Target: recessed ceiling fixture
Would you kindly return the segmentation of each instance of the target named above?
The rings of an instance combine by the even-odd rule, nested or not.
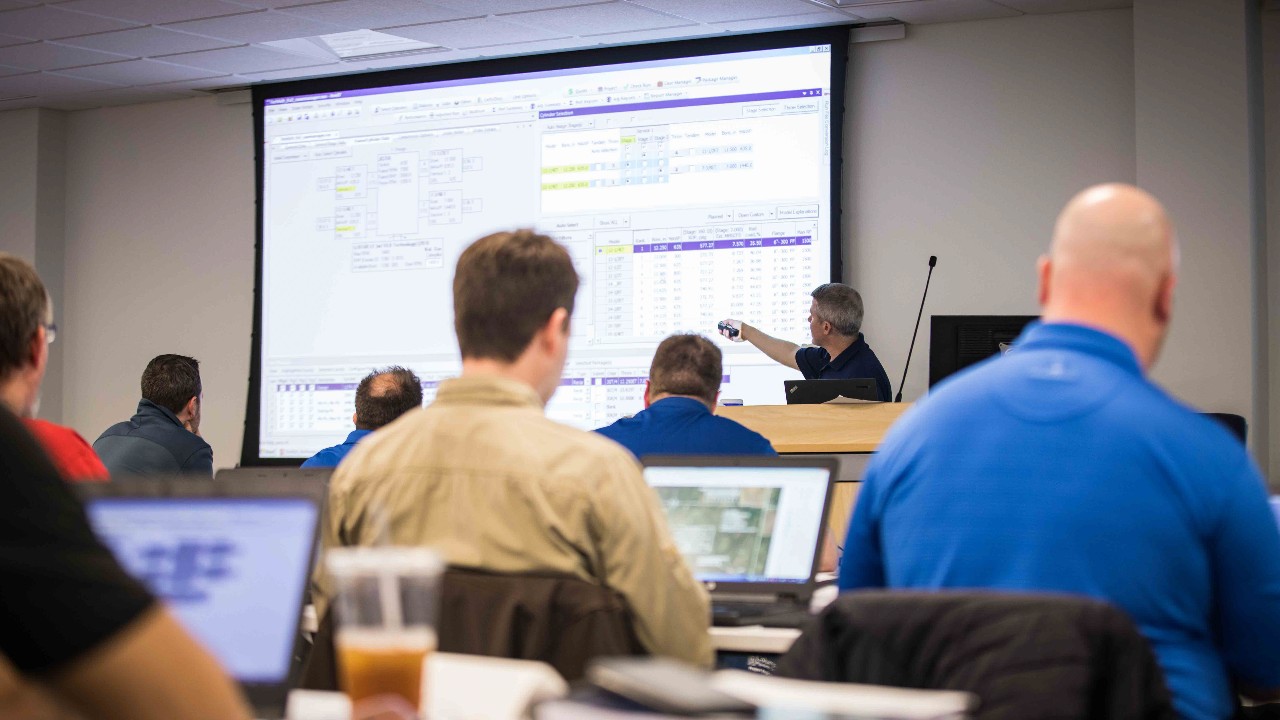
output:
[[[331,60],[354,62],[438,52],[449,49],[442,46],[366,29],[310,37],[262,43],[273,48],[289,52]]]

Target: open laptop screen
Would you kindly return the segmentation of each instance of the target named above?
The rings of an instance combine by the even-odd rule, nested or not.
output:
[[[818,467],[717,467],[651,466],[644,469],[646,481],[658,493],[676,543],[698,580],[705,582],[807,583],[811,576],[827,497],[830,469]]]
[[[131,498],[99,497],[88,500],[87,511],[96,532],[113,551],[125,568],[168,604],[185,625],[216,656],[237,680],[243,683],[281,682],[288,677],[319,509],[313,502],[299,498]]]

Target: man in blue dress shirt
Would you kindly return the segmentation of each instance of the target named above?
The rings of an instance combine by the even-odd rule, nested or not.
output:
[[[419,378],[410,370],[395,365],[379,370],[375,370],[361,380],[356,390],[355,409],[352,419],[356,427],[347,437],[343,443],[321,450],[303,463],[302,468],[335,468],[361,440],[375,430],[388,424],[410,410],[423,405],[423,390]]]
[[[1041,322],[1028,327],[1009,354],[986,361],[943,382],[895,425],[868,468],[848,532],[839,574],[840,589],[876,587],[927,589],[967,588],[1074,593],[1108,601],[1127,612],[1150,643],[1162,667],[1178,713],[1184,718],[1229,718],[1238,692],[1271,698],[1280,686],[1280,537],[1259,472],[1242,447],[1225,429],[1175,400],[1146,378],[1160,351],[1170,320],[1178,260],[1171,225],[1157,200],[1127,184],[1090,187],[1071,201],[1058,219],[1049,255],[1039,260]]]
[[[597,432],[623,445],[638,458],[659,454],[704,454],[777,455],[768,439],[736,422],[713,414],[722,381],[722,358],[720,349],[708,339],[696,334],[678,334],[667,338],[659,346],[653,359],[645,389],[645,410],[631,417],[621,419]]]
[[[737,342],[748,341],[776,362],[800,371],[805,379],[840,379],[869,378],[875,380],[880,401],[891,400],[891,385],[885,370],[860,331],[864,313],[863,299],[853,287],[840,283],[826,283],[810,292],[813,299],[808,319],[813,345],[802,347],[789,341],[773,337],[737,319],[726,319],[721,324],[721,334]]]

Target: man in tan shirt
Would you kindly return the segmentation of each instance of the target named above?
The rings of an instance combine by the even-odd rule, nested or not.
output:
[[[432,546],[441,550],[451,565],[497,572],[557,571],[600,583],[620,593],[629,605],[640,642],[652,653],[711,665],[708,599],[674,546],[658,501],[630,453],[610,440],[547,420],[543,407],[559,386],[568,349],[569,325],[578,279],[568,252],[549,238],[524,230],[490,235],[471,245],[459,258],[453,287],[456,331],[462,355],[462,376],[441,383],[436,400],[427,408],[411,411],[357,445],[332,478],[323,546],[388,544]],[[317,583],[317,606],[325,607],[330,589],[322,574]]]

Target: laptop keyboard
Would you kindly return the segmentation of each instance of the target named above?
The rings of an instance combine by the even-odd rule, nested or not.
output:
[[[790,603],[775,604],[759,603],[714,603],[712,607],[712,622],[713,626],[730,627],[760,625],[772,627],[799,628],[810,615],[807,610]]]

